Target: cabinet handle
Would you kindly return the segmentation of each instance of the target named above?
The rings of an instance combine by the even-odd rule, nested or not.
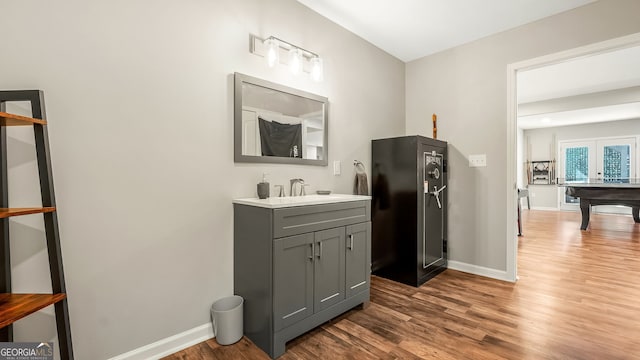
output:
[[[318,242],[319,246],[319,252],[317,256],[319,258],[321,258],[322,254],[322,241],[320,241]]]
[[[313,261],[314,256],[315,252],[315,248],[314,245],[316,244],[312,242],[310,245],[311,245],[311,256],[308,256],[308,259],[311,261]]]
[[[349,245],[348,249],[353,251],[354,247],[354,243],[353,234],[349,234]]]

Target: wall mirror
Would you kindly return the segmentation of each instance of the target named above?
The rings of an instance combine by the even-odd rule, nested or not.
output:
[[[326,166],[328,162],[328,99],[324,97],[239,73],[234,73],[234,161],[239,162],[300,164]]]

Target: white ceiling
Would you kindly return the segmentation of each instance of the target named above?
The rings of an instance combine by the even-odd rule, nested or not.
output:
[[[633,47],[576,59],[531,70],[518,72],[518,103],[524,103],[588,93],[598,92],[640,85],[640,47]]]
[[[578,104],[575,97],[583,94],[602,94],[602,98],[607,97],[608,106],[601,106],[592,95],[588,97],[593,105],[589,107],[587,101],[585,105],[575,107],[567,111],[553,112],[539,112],[533,115],[518,117],[518,127],[527,129],[544,127],[563,126],[585,123],[624,120],[636,118],[640,118],[640,96],[635,92],[633,96],[620,96],[617,102],[609,96],[612,90],[632,88],[640,85],[640,46],[579,58],[564,62],[518,73],[517,84],[518,104],[524,104],[536,102],[543,107],[546,99],[548,103],[557,105],[559,98]]]
[[[403,61],[407,62],[556,14],[596,1],[592,0],[383,0],[296,0],[306,6]],[[524,72],[518,73],[518,103],[539,102],[544,106],[544,100],[569,98],[584,94],[593,94],[618,89],[640,86],[640,47],[636,47],[582,58]],[[640,118],[640,98],[636,103],[627,99],[604,105],[582,106],[560,112],[539,113],[518,117],[518,126],[522,128],[553,127],[585,123]]]
[[[403,61],[407,62],[497,33],[596,1],[594,0],[412,0],[297,0],[301,3]]]

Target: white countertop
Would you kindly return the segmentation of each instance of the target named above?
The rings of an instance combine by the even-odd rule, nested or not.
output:
[[[234,199],[233,203],[273,209],[278,208],[294,207],[298,206],[315,205],[335,203],[367,200],[371,200],[371,196],[340,194],[332,194],[328,195],[311,195],[287,197],[272,197],[265,199],[252,198]]]

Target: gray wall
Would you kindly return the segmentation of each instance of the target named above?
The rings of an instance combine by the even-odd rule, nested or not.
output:
[[[591,4],[420,59],[408,63],[406,67],[406,132],[431,136],[430,119],[432,112],[438,115],[438,137],[450,142],[449,252],[451,260],[501,271],[506,270],[506,230],[508,225],[505,219],[507,157],[505,152],[507,144],[507,78],[507,65],[536,57],[633,33],[640,32],[640,21],[636,18],[640,10],[640,0],[601,0]],[[487,168],[468,168],[468,154],[487,154]]]
[[[233,293],[232,254],[232,198],[255,197],[255,186],[266,170],[271,184],[283,184],[293,177],[305,178],[312,192],[320,188],[350,194],[354,175],[352,160],[359,159],[370,169],[370,139],[404,134],[405,64],[292,0],[187,0],[45,1],[1,1],[3,45],[0,69],[1,89],[44,89],[49,120],[52,156],[75,351],[78,359],[105,359],[210,322],[209,309],[214,300]],[[342,160],[342,176],[333,176],[331,167],[233,164],[232,73],[236,71],[329,97],[329,161]],[[249,52],[249,34],[273,35],[323,55],[325,62],[325,81],[317,84],[304,77],[294,78],[284,66],[269,70],[261,58]],[[15,290],[47,291],[48,275],[40,218],[12,219],[14,234],[30,241],[14,245]],[[39,201],[28,185],[37,185],[31,135],[20,131],[10,133],[11,163],[12,205],[29,205]],[[17,340],[37,341],[56,332],[51,316],[45,314],[17,325]]]
[[[619,136],[632,137],[640,135],[640,119],[635,119],[631,120],[616,121],[570,126],[543,128],[524,130],[524,140],[521,144],[524,146],[528,140],[531,150],[531,160],[548,160],[556,158],[558,154],[551,154],[551,149],[556,149],[556,153],[559,148],[558,143],[554,146],[551,144],[555,136],[556,142],[567,140],[574,140],[591,139],[603,137],[614,137]],[[535,208],[558,208],[558,192],[556,186],[542,185],[529,185],[531,206]],[[526,183],[526,173],[524,176],[524,183]],[[563,177],[559,173],[557,177]],[[561,161],[558,157],[557,161]]]

